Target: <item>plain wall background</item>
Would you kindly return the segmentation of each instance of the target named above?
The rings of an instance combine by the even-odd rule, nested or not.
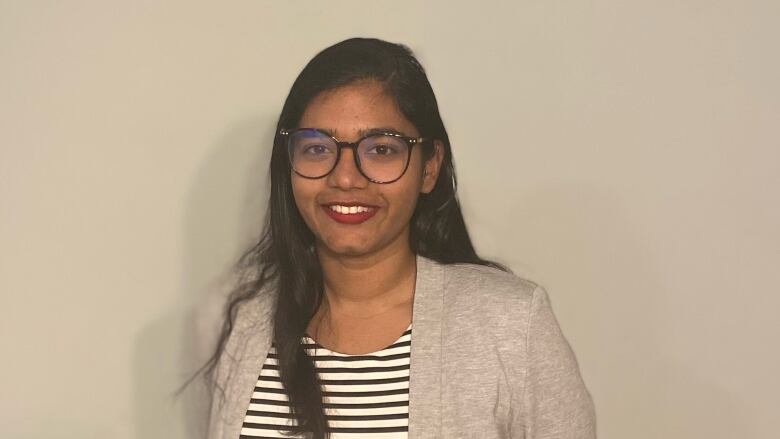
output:
[[[451,137],[465,215],[479,252],[546,286],[596,404],[600,438],[777,438],[776,416],[780,405],[780,322],[780,149],[780,61],[778,55],[780,4],[776,1],[663,1],[367,2],[363,1],[293,2],[255,0],[230,2],[154,1],[0,1],[0,436],[4,438],[185,438],[188,407],[170,395],[185,376],[193,342],[214,328],[207,318],[218,308],[220,278],[259,232],[267,195],[267,161],[274,124],[293,79],[310,57],[326,46],[350,36],[375,36],[410,45],[427,69]]]

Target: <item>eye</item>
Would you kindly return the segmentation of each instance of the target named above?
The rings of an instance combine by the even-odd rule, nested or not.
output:
[[[383,144],[375,144],[369,149],[367,151],[368,154],[385,155],[391,155],[399,153],[398,149],[393,146],[389,144]]]
[[[311,144],[303,147],[303,153],[307,155],[321,155],[330,153],[329,149],[326,145],[322,144]]]

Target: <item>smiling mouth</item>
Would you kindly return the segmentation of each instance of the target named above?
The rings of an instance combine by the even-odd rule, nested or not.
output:
[[[323,209],[329,217],[338,222],[344,224],[359,224],[366,221],[375,215],[379,208],[374,206],[368,206],[358,205],[348,206],[336,204],[330,205],[322,205]]]

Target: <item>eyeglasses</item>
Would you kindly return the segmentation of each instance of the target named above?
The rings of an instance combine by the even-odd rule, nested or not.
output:
[[[304,178],[315,179],[324,177],[334,170],[344,148],[352,148],[356,167],[365,178],[374,183],[391,183],[401,178],[408,167],[413,146],[427,142],[432,139],[407,137],[397,133],[383,132],[370,133],[356,142],[344,142],[319,129],[309,128],[301,128],[293,130],[282,129],[279,134],[287,138],[288,155],[293,171]]]

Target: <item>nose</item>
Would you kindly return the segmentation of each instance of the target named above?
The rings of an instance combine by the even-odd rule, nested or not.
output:
[[[327,177],[328,183],[331,187],[335,187],[346,190],[353,188],[364,188],[368,185],[369,181],[361,174],[356,165],[355,157],[354,156],[355,152],[353,148],[342,148],[340,152],[340,156],[335,167]]]

